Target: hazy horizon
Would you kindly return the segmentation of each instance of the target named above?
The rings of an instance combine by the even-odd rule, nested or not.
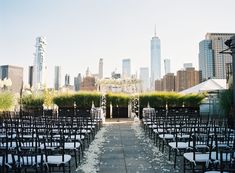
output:
[[[58,65],[62,67],[62,83],[64,83],[64,77],[65,73],[70,74],[72,78],[79,73],[84,74],[88,66],[92,73],[98,73],[99,58],[103,58],[104,64],[104,76],[110,76],[111,72],[116,69],[121,72],[122,59],[127,58],[131,58],[131,64],[132,74],[139,73],[139,67],[150,67],[150,41],[154,34],[154,25],[156,24],[157,35],[161,41],[161,52],[162,70],[163,68],[163,59],[168,58],[171,60],[171,71],[175,72],[183,67],[183,63],[192,63],[198,70],[198,58],[199,42],[205,38],[206,33],[210,32],[231,33],[235,33],[235,26],[232,21],[235,16],[233,9],[235,5],[235,1],[231,0],[196,0],[179,0],[175,1],[167,0],[121,0],[117,1],[111,0],[106,0],[94,1],[88,0],[84,1],[78,0],[65,1],[61,0],[20,1],[8,0],[0,0],[0,53],[1,61],[0,65],[10,64],[24,67],[25,82],[28,82],[28,66],[33,64],[35,49],[36,37],[45,35],[47,42],[46,48],[47,52],[45,61],[48,67],[48,76],[49,86],[52,87],[54,78],[54,66]]]

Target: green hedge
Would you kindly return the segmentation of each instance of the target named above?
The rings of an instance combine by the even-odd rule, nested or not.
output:
[[[22,98],[21,103],[23,106],[23,107],[27,109],[28,108],[35,108],[42,107],[44,102],[44,97],[40,95],[35,95],[32,94],[28,95],[24,95]]]
[[[11,110],[14,105],[14,97],[12,93],[8,92],[3,92],[1,93],[0,94],[0,111],[7,111]]]
[[[97,107],[100,106],[100,102],[101,94],[96,92],[79,92],[75,94],[61,94],[55,97],[54,97],[53,101],[57,106],[62,107],[73,107],[75,102],[78,108],[84,108],[91,107],[92,105],[92,101],[93,101],[95,106]]]
[[[53,99],[53,101],[57,106],[62,107],[73,107],[74,105],[74,99],[72,94],[61,94],[57,96],[56,95]]]
[[[99,107],[100,105],[101,94],[97,92],[80,92],[76,94],[73,96],[75,103],[76,101],[76,106],[81,108],[88,108],[92,106],[92,102],[94,103],[95,107]]]
[[[184,106],[187,107],[198,107],[202,101],[205,97],[205,95],[203,94],[188,94],[186,95],[185,95],[181,98],[183,98]]]
[[[116,106],[118,105],[120,107],[128,107],[128,104],[130,100],[130,96],[128,94],[120,93],[109,93],[107,94],[106,95],[106,105],[109,106],[112,102],[112,106]]]
[[[93,101],[95,106],[98,107],[100,106],[101,94],[97,92],[80,92],[73,94],[60,94],[56,96],[52,94],[43,94],[48,96],[47,97],[43,96],[39,96],[31,95],[23,96],[22,101],[23,106],[27,108],[28,107],[39,107],[43,105],[43,104],[47,99],[49,104],[52,98],[55,104],[60,107],[73,107],[75,102],[78,108],[87,108],[91,107]],[[170,107],[182,107],[183,105],[186,107],[198,107],[205,96],[201,94],[191,94],[183,95],[178,93],[172,92],[150,92],[148,93],[140,94],[139,98],[140,100],[140,107],[146,107],[148,104],[152,107],[166,107],[166,103]],[[113,106],[127,107],[130,100],[130,95],[123,93],[107,93],[106,96],[106,103],[108,107],[111,102]]]
[[[188,94],[184,95],[179,93],[173,92],[148,92],[150,93],[146,93],[140,94],[139,99],[140,97],[140,107],[145,107],[149,104],[152,107],[166,107],[166,103],[168,106],[169,107],[182,107],[183,105],[186,107],[197,107],[199,106],[201,102],[205,97],[203,94]]]

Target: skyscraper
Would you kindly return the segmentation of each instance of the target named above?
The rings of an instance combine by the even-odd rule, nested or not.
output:
[[[44,64],[45,56],[45,51],[46,41],[45,37],[37,37],[36,40],[36,46],[35,44],[36,49],[34,61],[34,65],[33,70],[34,70],[33,75],[33,86],[35,90],[42,88],[45,84],[44,74],[45,72],[45,62]]]
[[[227,54],[220,54],[219,52],[228,48],[224,43],[224,42],[232,37],[235,33],[207,33],[204,41],[203,39],[199,44],[199,68],[202,72],[202,80],[206,80],[210,78],[223,79],[227,78],[226,77],[226,64],[232,63],[232,59],[231,55]]]
[[[144,67],[140,68],[140,74],[139,78],[141,81],[141,86],[140,88],[142,92],[148,91],[149,89],[149,68],[147,67]]]
[[[171,72],[170,67],[170,59],[164,59],[164,66],[165,74],[167,74]]]
[[[79,73],[77,77],[74,78],[74,87],[75,91],[79,91],[81,87],[82,77],[81,78],[81,73]]]
[[[14,93],[20,93],[23,86],[23,69],[24,68],[10,65],[2,65],[4,66],[0,66],[0,79],[2,80],[7,79],[11,80],[11,84],[8,88],[8,90],[9,90]]]
[[[54,77],[54,86],[55,90],[59,90],[61,86],[61,67],[59,66],[55,66]]]
[[[131,76],[131,63],[130,59],[123,59],[122,64],[122,78],[125,79],[132,77]]]
[[[179,92],[186,89],[196,85],[200,83],[200,72],[195,70],[195,68],[193,67],[189,67],[183,70],[178,70],[176,75],[175,78],[175,91],[178,92]]]
[[[67,74],[65,76],[65,86],[69,86],[70,84],[70,76],[71,75]]]
[[[99,76],[98,74],[99,79],[102,79],[103,77],[103,60],[104,59],[100,58],[99,63]]]
[[[151,90],[155,90],[155,80],[160,80],[161,78],[161,53],[160,44],[160,40],[156,35],[156,26],[155,29],[155,33],[153,38],[152,36],[151,45],[151,77],[150,75],[151,80],[150,84],[151,86],[150,85]]]
[[[28,83],[30,87],[30,89],[33,85],[33,66],[29,66],[28,77]]]

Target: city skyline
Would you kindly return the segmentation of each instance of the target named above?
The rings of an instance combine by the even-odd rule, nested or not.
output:
[[[151,40],[150,51],[151,49],[150,66],[150,90],[155,90],[155,81],[161,79],[161,71],[162,67],[161,56],[161,42],[159,38],[156,33],[156,27],[155,25],[154,35]]]
[[[184,62],[192,62],[194,66],[198,69],[198,64],[199,42],[204,39],[206,33],[234,33],[235,27],[231,21],[235,16],[233,12],[234,1],[230,0],[226,0],[222,3],[218,0],[204,0],[192,1],[181,0],[174,2],[169,0],[147,1],[135,1],[131,0],[123,1],[110,1],[102,0],[98,2],[86,1],[70,1],[70,3],[58,0],[49,2],[44,0],[31,2],[22,0],[21,2],[11,1],[1,1],[0,4],[0,51],[1,65],[5,65],[10,64],[24,67],[24,81],[27,82],[28,74],[27,70],[29,65],[33,65],[33,59],[35,51],[35,38],[39,36],[45,36],[47,40],[46,52],[46,62],[49,76],[48,79],[51,87],[53,86],[54,70],[54,66],[63,66],[63,77],[66,72],[73,77],[80,73],[84,74],[87,67],[94,73],[98,73],[98,66],[99,58],[102,58],[104,62],[104,77],[110,76],[112,71],[116,69],[121,72],[122,58],[131,58],[132,66],[132,73],[136,73],[140,67],[150,67],[150,40],[154,32],[154,26],[156,23],[156,32],[161,40],[161,47],[162,57],[170,57],[172,66],[171,69],[174,73],[181,68]],[[221,5],[226,6],[221,9]],[[161,64],[162,69],[163,71],[163,64]]]

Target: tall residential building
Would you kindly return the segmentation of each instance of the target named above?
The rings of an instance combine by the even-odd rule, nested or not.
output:
[[[54,77],[54,88],[55,90],[59,90],[61,86],[61,66],[55,66]]]
[[[220,52],[228,48],[224,43],[224,42],[232,37],[235,33],[207,33],[205,39],[200,42],[199,45],[199,68],[202,72],[202,80],[206,80],[210,78],[223,79],[227,78],[226,77],[226,64],[228,64],[232,62],[232,56],[228,54],[221,54]]]
[[[74,87],[75,91],[79,91],[81,87],[82,80],[81,73],[79,73],[77,77],[74,78]]]
[[[163,84],[161,79],[159,80],[155,80],[155,91],[162,91],[163,89]]]
[[[175,91],[175,78],[174,73],[168,73],[162,78],[161,83],[162,81],[162,91]]]
[[[103,77],[103,60],[104,59],[100,58],[99,63],[99,74],[98,75],[99,79],[102,79]]]
[[[160,44],[160,40],[156,35],[156,27],[155,29],[155,34],[153,38],[152,36],[151,45],[151,68],[150,72],[151,71],[150,77],[151,81],[150,84],[151,86],[150,85],[151,90],[154,90],[155,88],[155,80],[160,80],[161,78],[161,53]]]
[[[179,92],[186,89],[196,85],[200,83],[200,72],[195,70],[194,66],[189,68],[184,69],[186,70],[181,70],[177,71],[177,74],[175,78],[175,91]]]
[[[149,89],[149,68],[147,67],[142,67],[141,69],[140,67],[140,72],[139,76],[140,74],[139,78],[141,82],[141,86],[140,88],[142,92],[148,91]]]
[[[44,77],[45,69],[45,51],[46,41],[45,37],[37,37],[36,40],[36,46],[35,44],[36,49],[34,61],[34,65],[33,70],[34,68],[33,77],[33,86],[35,90],[37,90],[41,88],[45,85],[45,75]]]
[[[129,59],[123,59],[122,62],[122,78],[125,79],[132,77],[131,76],[131,60]]]
[[[30,87],[30,89],[33,85],[33,66],[29,66],[28,77],[28,83]]]
[[[170,59],[164,59],[164,66],[165,74],[171,73],[170,64]]]
[[[0,79],[2,80],[7,79],[11,80],[11,84],[7,89],[14,93],[20,93],[23,86],[23,68],[21,67],[9,65],[2,65],[4,66],[0,66]]]
[[[70,84],[70,76],[71,75],[67,74],[65,76],[65,86],[69,86]]]

